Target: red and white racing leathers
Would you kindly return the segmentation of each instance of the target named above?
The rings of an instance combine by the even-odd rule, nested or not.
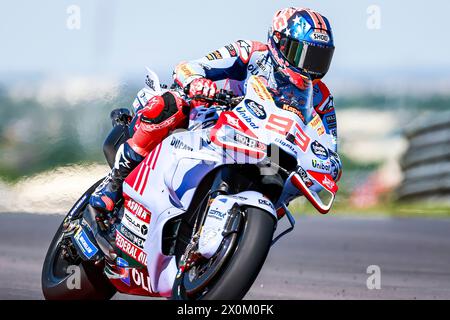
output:
[[[254,74],[266,78],[269,83],[275,81],[273,77],[273,67],[267,46],[257,41],[239,40],[216,50],[197,60],[181,63],[176,66],[173,76],[176,83],[183,88],[195,81],[195,94],[203,93],[210,95],[214,93],[217,88],[209,82],[203,83],[197,79],[208,79],[214,81],[227,80],[229,88],[236,94],[243,94],[245,90],[245,85],[248,78]],[[150,97],[144,87],[139,93],[133,105],[137,115],[134,128],[135,132],[128,142],[132,149],[144,157],[171,131],[186,125],[189,112],[189,107],[176,93],[168,92],[161,96]],[[336,128],[336,118],[334,110],[333,99],[327,87],[321,80],[314,81],[314,95],[313,102],[315,110],[322,118],[326,131],[336,137],[337,133]],[[194,95],[192,88],[190,94]]]

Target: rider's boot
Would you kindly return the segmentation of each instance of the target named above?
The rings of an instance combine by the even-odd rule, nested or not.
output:
[[[119,148],[116,155],[114,167],[101,184],[99,185],[91,196],[89,202],[92,207],[102,212],[110,212],[114,209],[115,205],[122,195],[122,183],[129,174],[144,158],[132,149],[126,141]]]

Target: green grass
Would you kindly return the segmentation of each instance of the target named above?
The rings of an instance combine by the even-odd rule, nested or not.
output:
[[[393,201],[385,201],[385,202],[371,207],[361,208],[353,206],[346,200],[338,200],[328,214],[333,216],[352,217],[411,217],[434,218],[450,218],[450,202],[413,202],[405,203]],[[312,205],[301,200],[296,200],[289,207],[290,210],[297,215],[307,215],[309,216],[320,215]]]

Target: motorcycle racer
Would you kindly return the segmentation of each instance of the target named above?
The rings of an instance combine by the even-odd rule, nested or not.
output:
[[[230,87],[236,95],[244,93],[247,79],[253,75],[260,76],[265,79],[274,96],[275,103],[279,107],[297,114],[302,114],[296,109],[295,98],[296,90],[303,88],[313,82],[313,111],[316,116],[321,118],[327,132],[337,137],[337,127],[333,99],[328,88],[321,80],[329,69],[334,49],[333,35],[328,19],[313,10],[291,7],[278,11],[275,15],[269,31],[267,45],[257,41],[239,40],[214,51],[200,59],[176,65],[173,76],[177,86],[187,91],[190,98],[199,95],[213,98],[217,90],[216,81],[228,79]],[[90,197],[90,205],[102,212],[111,211],[122,194],[121,186],[128,174],[173,130],[186,126],[191,108],[206,103],[199,101],[193,101],[189,104],[184,100],[179,92],[175,90],[166,92],[159,96],[150,97],[144,105],[139,98],[134,103],[136,113],[132,122],[134,131],[133,136],[119,148],[113,169]],[[341,164],[338,155],[333,152],[330,159],[333,177],[336,181],[340,178]]]

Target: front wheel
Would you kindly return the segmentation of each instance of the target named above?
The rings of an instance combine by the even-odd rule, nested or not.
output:
[[[47,300],[87,300],[110,299],[116,292],[116,290],[103,273],[102,265],[96,265],[90,261],[82,261],[75,250],[71,247],[71,239],[64,234],[63,222],[58,229],[50,245],[43,265],[41,283],[44,296]],[[77,204],[84,199],[86,195],[90,195],[101,182],[103,179],[92,186],[77,202]],[[79,207],[73,215],[79,215],[85,208],[87,204],[87,199]]]
[[[235,300],[242,299],[248,291],[259,273],[264,263],[271,245],[275,226],[275,219],[265,211],[255,207],[247,207],[243,214],[244,222],[242,227],[239,232],[237,241],[233,247],[234,252],[228,259],[227,263],[215,263],[212,261],[205,262],[206,267],[213,268],[217,266],[222,269],[212,271],[217,275],[215,279],[211,280],[202,288],[201,292],[194,294],[189,294],[189,288],[199,275],[192,274],[192,270],[187,271],[175,280],[174,285],[172,299],[195,300]],[[206,268],[199,268],[204,272]],[[210,269],[207,273],[213,273]]]

